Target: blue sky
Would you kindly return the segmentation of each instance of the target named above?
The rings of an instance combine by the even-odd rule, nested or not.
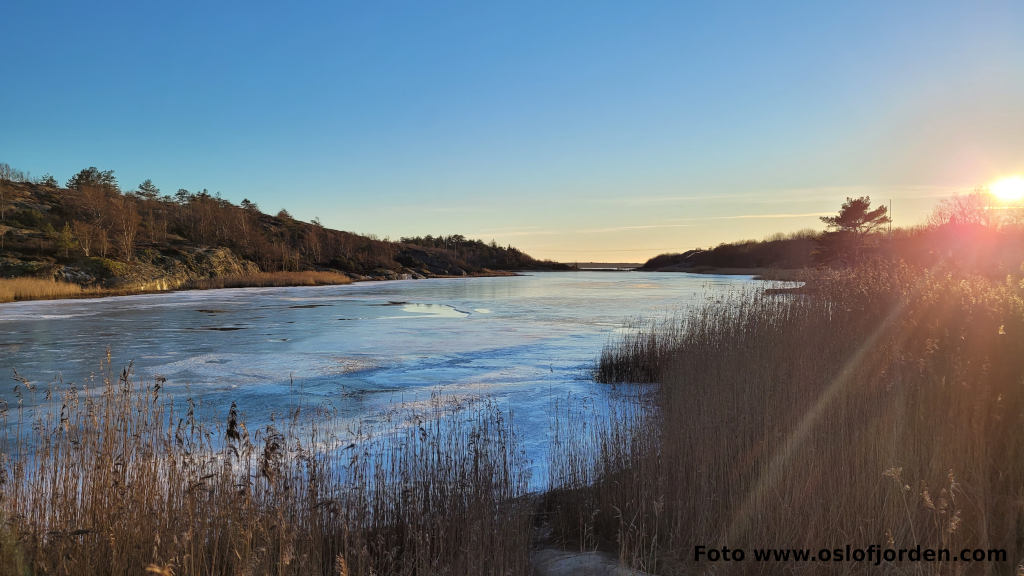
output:
[[[114,3],[6,2],[0,34],[6,81],[0,90],[0,160],[37,176],[49,172],[62,181],[86,166],[113,169],[124,189],[150,178],[166,193],[206,188],[236,202],[248,197],[269,213],[285,208],[302,220],[318,217],[328,226],[383,236],[459,233],[519,246],[536,256],[568,260],[638,261],[658,253],[819,226],[817,215],[835,211],[846,196],[870,194],[877,203],[892,200],[897,225],[919,223],[936,200],[1024,170],[1024,2],[943,3],[533,2]]]

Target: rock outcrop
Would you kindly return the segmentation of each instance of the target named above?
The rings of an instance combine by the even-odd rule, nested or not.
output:
[[[67,265],[55,269],[53,274],[55,279],[76,283],[81,285],[133,291],[156,291],[177,289],[197,280],[224,277],[233,277],[250,275],[260,272],[255,263],[238,257],[229,248],[220,247],[216,248],[196,248],[169,254],[144,251],[132,262],[116,261],[104,258],[90,258],[79,266]]]

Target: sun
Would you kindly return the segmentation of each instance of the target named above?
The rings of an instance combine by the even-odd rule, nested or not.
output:
[[[1015,202],[1024,200],[1024,179],[1020,176],[1014,176],[999,180],[991,184],[989,190],[994,197],[1004,202]]]

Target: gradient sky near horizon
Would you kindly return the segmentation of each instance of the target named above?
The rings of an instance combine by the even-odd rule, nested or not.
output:
[[[62,182],[87,165],[113,170],[124,190],[149,177],[164,193],[205,188],[237,203],[246,197],[271,214],[284,207],[302,221],[318,217],[330,227],[387,237],[456,233],[518,246],[534,256],[569,261],[641,261],[655,254],[821,226],[817,216],[835,212],[847,196],[870,195],[876,203],[892,203],[896,226],[920,223],[937,200],[1024,170],[1024,2],[533,2],[120,2],[90,2],[6,1],[0,20],[5,82],[0,90],[0,161],[39,177],[48,172]]]

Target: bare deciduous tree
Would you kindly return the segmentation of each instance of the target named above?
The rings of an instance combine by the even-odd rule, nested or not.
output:
[[[98,239],[98,232],[97,227],[87,222],[76,220],[72,222],[72,229],[74,236],[86,257],[90,257],[92,248]]]
[[[981,190],[977,190],[967,195],[957,195],[943,200],[937,205],[928,219],[928,223],[933,226],[938,226],[949,224],[991,226],[994,222],[991,207],[992,201],[990,195]]]
[[[132,200],[127,197],[119,197],[112,200],[115,229],[119,246],[126,261],[133,261],[135,242],[140,227],[141,219]]]

